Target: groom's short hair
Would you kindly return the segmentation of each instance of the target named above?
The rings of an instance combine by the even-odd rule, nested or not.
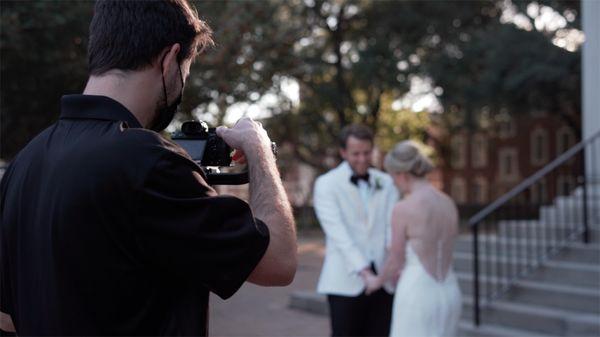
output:
[[[353,137],[373,143],[374,139],[373,133],[370,128],[364,125],[360,124],[353,124],[345,126],[341,131],[339,137],[340,147],[344,149],[346,148],[348,138]]]

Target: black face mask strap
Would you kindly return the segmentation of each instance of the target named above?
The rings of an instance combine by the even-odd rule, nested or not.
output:
[[[168,102],[166,87],[164,76],[164,70],[163,65],[166,55],[166,53],[161,62],[161,75],[163,87],[165,106],[166,107],[169,105]],[[182,88],[181,91],[183,92],[184,83],[180,64],[177,61],[178,65],[178,70],[180,75],[180,79]]]
[[[163,106],[167,107],[168,105],[167,93],[166,88],[164,76],[164,70],[163,65],[166,54],[165,54],[162,59],[161,62],[161,75],[163,87],[164,95],[164,101],[165,105]]]
[[[184,83],[184,82],[182,74],[181,67],[179,61],[177,62],[178,64],[178,69],[180,74],[181,86],[182,86],[181,90],[183,93]]]

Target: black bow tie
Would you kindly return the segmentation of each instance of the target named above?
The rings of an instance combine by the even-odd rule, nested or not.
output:
[[[369,184],[369,173],[362,175],[352,175],[350,178],[351,183],[358,186],[358,181],[363,180],[368,184]]]

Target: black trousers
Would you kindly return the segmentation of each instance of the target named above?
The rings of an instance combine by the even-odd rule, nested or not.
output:
[[[394,296],[381,289],[376,292],[368,296],[363,293],[356,297],[351,297],[335,295],[328,295],[328,299],[331,319],[332,336],[389,336],[391,321],[391,314]]]

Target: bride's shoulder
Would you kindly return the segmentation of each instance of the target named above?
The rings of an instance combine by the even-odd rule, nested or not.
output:
[[[410,216],[417,213],[416,210],[420,208],[418,208],[418,203],[414,200],[415,199],[410,197],[406,197],[397,202],[394,206],[393,212],[397,215]]]

